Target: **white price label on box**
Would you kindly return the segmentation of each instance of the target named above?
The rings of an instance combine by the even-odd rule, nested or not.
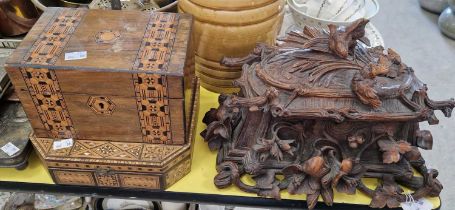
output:
[[[20,151],[20,149],[10,142],[6,144],[2,147],[1,146],[1,150],[7,154],[7,155],[12,156],[18,152]]]
[[[65,60],[76,60],[83,59],[87,58],[87,51],[80,51],[76,52],[73,52],[65,53]]]
[[[70,139],[66,139],[55,141],[53,143],[53,150],[57,150],[71,147],[72,145],[73,147],[73,140],[71,137]]]

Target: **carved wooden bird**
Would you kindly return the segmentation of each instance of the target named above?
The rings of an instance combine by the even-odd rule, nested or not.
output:
[[[365,25],[370,21],[362,18],[357,20],[350,25],[346,27],[339,27],[337,30],[337,26],[332,24],[328,25],[329,29],[329,49],[337,55],[343,58],[347,58],[350,50],[353,50],[356,45],[357,40],[358,40],[365,36]]]
[[[391,62],[385,55],[380,55],[377,63],[378,64],[372,63],[369,64],[370,68],[370,77],[373,78],[380,75],[386,75],[388,74],[390,70]]]
[[[376,91],[373,86],[374,86],[374,80],[370,79],[363,78],[360,74],[361,73],[356,73],[358,74],[355,74],[352,80],[352,88],[353,92],[357,95],[358,99],[364,104],[365,104],[369,105],[375,109],[380,107],[381,105],[381,101]]]

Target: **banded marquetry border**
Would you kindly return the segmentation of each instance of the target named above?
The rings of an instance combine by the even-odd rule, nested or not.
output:
[[[166,77],[158,74],[153,74],[153,72],[166,72],[169,64],[177,32],[179,18],[179,14],[165,13],[151,13],[137,57],[132,70],[144,71],[144,73],[133,74],[133,82],[135,90],[137,106],[143,141],[147,143],[162,144],[175,144],[172,140],[171,121],[167,88],[168,86]]]
[[[21,73],[27,87],[29,93],[37,111],[40,119],[44,126],[49,132],[50,137],[57,138],[72,138],[76,136],[76,132],[64,99],[54,71],[44,68],[20,68]]]
[[[67,8],[59,10],[51,19],[48,24],[29,50],[24,57],[22,64],[30,64],[53,65],[61,54],[66,44],[69,40],[79,24],[88,11],[84,9]]]
[[[76,133],[59,85],[55,72],[46,68],[20,68],[20,70],[28,90],[39,115],[40,119],[44,126],[49,132],[50,137],[57,138],[71,138],[76,137]],[[30,64],[53,65],[62,53],[65,46],[81,21],[88,11],[83,9],[63,8],[56,12],[38,38],[24,57],[22,64]]]
[[[177,161],[190,156],[190,144],[181,145],[157,145],[145,143],[114,142],[110,141],[86,140],[73,140],[73,147],[55,150],[51,147],[56,140],[49,138],[40,138],[33,135],[30,136],[31,141],[38,152],[46,161],[55,161],[72,163],[73,162],[78,162],[82,164],[88,163],[86,164],[96,163],[102,165],[102,164],[139,165],[161,167],[168,165],[171,165]]]
[[[169,106],[169,102],[167,90],[167,80],[166,76],[155,74],[150,74],[141,73],[137,74],[133,74],[133,82],[135,91],[136,101],[143,142],[159,144],[172,144],[171,120]]]
[[[169,64],[177,32],[179,21],[179,14],[171,13],[150,13],[150,18],[145,31],[142,43],[135,62],[133,66],[133,70],[146,71],[150,72],[157,71],[167,71],[167,67]]]

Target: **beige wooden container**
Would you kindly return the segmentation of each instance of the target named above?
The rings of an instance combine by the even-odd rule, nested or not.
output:
[[[234,88],[231,82],[241,76],[241,68],[231,68],[220,66],[219,62],[224,56],[231,57],[239,57],[246,56],[255,46],[259,42],[264,42],[269,44],[273,44],[281,26],[284,12],[285,0],[179,0],[179,11],[192,14],[194,16],[193,35],[195,43],[196,59],[196,73],[201,79],[201,85],[211,91],[228,93],[238,91]]]

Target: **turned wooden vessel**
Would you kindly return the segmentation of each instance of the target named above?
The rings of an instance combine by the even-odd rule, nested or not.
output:
[[[218,173],[214,179],[215,185],[221,189],[234,184],[244,191],[279,199],[281,190],[286,190],[291,194],[306,194],[309,209],[315,208],[319,195],[328,206],[333,204],[334,191],[355,195],[357,189],[371,197],[371,207],[382,208],[386,206],[394,209],[409,199],[398,183],[415,191],[410,195],[416,200],[426,196],[438,196],[443,187],[437,179],[438,171],[427,167],[418,149],[432,149],[433,141],[430,131],[419,129],[419,122],[426,121],[431,125],[439,123],[433,111],[440,110],[449,118],[455,105],[455,100],[435,101],[428,98],[426,85],[416,77],[412,68],[405,65],[394,50],[381,47],[367,48],[364,28],[368,21],[361,19],[346,27],[329,26],[330,31],[326,33],[306,26],[301,32],[290,32],[278,46],[271,47],[260,43],[249,56],[236,59],[226,59],[222,62],[230,66],[243,66],[242,77],[236,81],[242,91],[237,95],[220,95],[219,100],[220,106],[207,112],[203,120],[208,126],[202,133],[211,150],[218,150],[217,165]],[[377,189],[370,189],[363,184],[363,177],[379,178]],[[240,178],[248,174],[256,181],[255,185],[248,185]],[[415,175],[414,170],[422,175]],[[284,175],[279,180],[278,175]]]
[[[232,82],[241,76],[241,68],[237,67],[228,67],[220,65],[220,61],[224,56],[233,57],[242,57],[247,55],[255,47],[256,43],[261,42],[273,44],[280,29],[284,13],[284,0],[187,0],[180,0],[178,6],[180,12],[188,13],[194,16],[193,36],[195,37],[196,65],[195,69],[197,74],[201,79],[202,86],[214,92],[235,92],[239,89],[234,87]]]
[[[48,8],[19,46],[6,62],[6,70],[13,83],[34,131],[32,141],[40,156],[46,163],[56,183],[156,189],[164,189],[186,174],[190,168],[190,123],[195,86],[193,63],[194,54],[191,49],[191,28],[192,18],[185,14],[76,9],[64,8]],[[72,139],[73,145],[67,148],[55,149],[55,142],[63,139]]]

